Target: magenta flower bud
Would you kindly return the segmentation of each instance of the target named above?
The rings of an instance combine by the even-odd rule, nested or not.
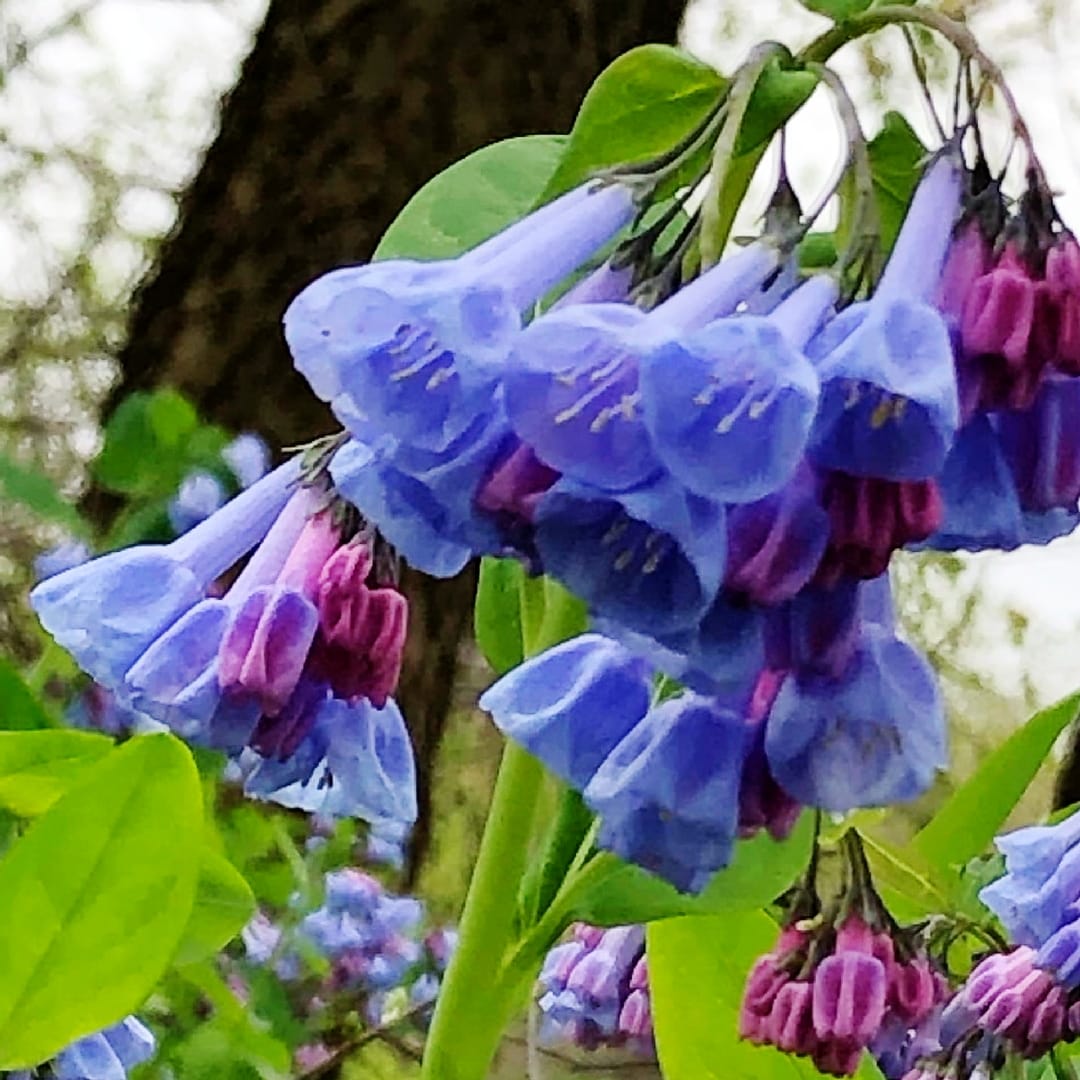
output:
[[[843,1040],[831,1040],[820,1044],[812,1056],[813,1061],[818,1070],[826,1075],[839,1076],[853,1076],[858,1069],[864,1048],[862,1044]]]
[[[813,1053],[817,1043],[813,1020],[813,984],[802,981],[789,981],[779,989],[774,1001],[767,1024],[768,1041],[782,1051],[802,1056],[808,1056]]]
[[[604,936],[605,930],[601,927],[586,923],[576,923],[573,928],[574,939],[582,943],[587,949],[594,949],[599,945]]]
[[[648,990],[649,986],[647,954],[643,952],[632,970],[629,986],[630,990]]]
[[[891,1012],[901,1017],[910,1025],[917,1024],[926,1017],[937,1002],[939,989],[936,974],[925,956],[918,956],[904,964],[894,964],[889,972],[888,1007]]]
[[[990,272],[993,266],[993,248],[977,219],[971,218],[961,224],[955,232],[948,250],[937,293],[936,306],[945,314],[957,320],[962,317],[966,301],[976,281],[981,277]]]
[[[838,951],[820,964],[813,979],[813,1023],[816,1034],[823,1040],[839,1040],[867,1045],[878,1031],[884,1018],[888,981],[885,966],[873,956],[861,951],[840,951],[838,942]]]
[[[316,675],[326,679],[339,695],[351,701],[364,696],[381,709],[396,687],[400,673],[408,625],[408,604],[404,595],[392,587],[369,588],[365,581],[373,563],[369,543],[356,540],[335,552],[326,562],[319,576],[317,602],[321,632],[312,655],[312,670]]]
[[[847,576],[862,579],[876,578],[887,570],[892,553],[908,544],[927,539],[940,527],[944,516],[944,503],[936,480],[892,481],[828,471],[823,475],[821,499],[830,517],[831,529],[830,539],[816,576],[816,583],[831,587]]]
[[[635,989],[630,992],[623,1004],[618,1021],[618,1032],[638,1044],[648,1044],[653,1039],[653,1027],[650,996],[647,990]]]
[[[496,516],[511,540],[515,539],[515,530],[532,524],[539,500],[555,484],[561,474],[540,461],[531,448],[523,443],[519,443],[511,453],[499,464],[481,485],[475,497],[475,505],[480,509]]]
[[[1067,233],[1047,251],[1045,281],[1058,310],[1057,345],[1054,362],[1059,369],[1073,376],[1080,375],[1080,247],[1072,233]]]

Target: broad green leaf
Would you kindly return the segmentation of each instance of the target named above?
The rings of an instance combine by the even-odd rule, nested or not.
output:
[[[246,880],[224,856],[206,847],[202,852],[193,909],[175,958],[177,964],[189,964],[214,955],[241,930],[255,912],[256,905],[254,895]]]
[[[870,7],[874,0],[801,0],[803,6],[812,11],[826,16],[836,21],[841,21],[859,13]]]
[[[714,916],[673,919],[649,924],[647,941],[651,1000],[660,1062],[666,1080],[796,1080],[821,1076],[809,1061],[781,1053],[770,1047],[757,1047],[738,1039],[738,1015],[746,976],[755,959],[772,948],[778,935],[778,925],[759,909]],[[856,1076],[863,1080],[874,1080],[882,1075],[866,1054]]]
[[[610,873],[588,876],[595,883],[579,894],[571,894],[572,906],[569,917],[601,925],[618,925],[633,922],[645,922],[685,915],[743,911],[762,907],[772,902],[789,887],[803,871],[809,859],[813,833],[813,816],[805,813],[787,841],[777,843],[764,833],[751,840],[738,843],[733,861],[729,867],[715,875],[703,892],[697,897],[682,894],[665,881],[608,853],[596,857],[610,867]]]
[[[520,563],[512,559],[484,558],[481,562],[474,614],[474,626],[477,643],[485,657],[496,673],[501,675],[521,663],[523,656],[520,592],[524,571]]]
[[[0,657],[0,731],[28,731],[49,728],[51,724],[47,714],[14,666],[6,658]]]
[[[663,154],[692,132],[716,105],[726,82],[716,71],[679,50],[665,45],[651,44],[636,48],[620,56],[600,74],[586,95],[572,129],[566,151],[547,188],[548,197],[571,189],[602,168],[622,163],[647,161]],[[705,160],[703,155],[690,165],[688,180]]]
[[[0,863],[0,1068],[30,1067],[46,1059],[74,1039],[107,1026],[140,1006],[167,967],[191,914],[203,836],[201,793],[198,775],[188,750],[171,735],[139,736],[103,759],[26,831]]]
[[[765,67],[750,97],[745,117],[735,145],[735,156],[739,157],[766,143],[809,98],[818,84],[817,76],[811,72],[786,69],[778,59]]]
[[[902,849],[860,829],[876,886],[895,917],[902,922],[915,922],[931,914],[951,910],[949,888],[942,886],[939,872],[913,844]]]
[[[913,841],[914,847],[932,864],[942,869],[961,866],[986,849],[1047,758],[1056,739],[1080,712],[1080,692],[1076,692],[1034,715],[986,758],[972,776],[954,792]]]
[[[0,731],[0,806],[19,816],[32,817],[44,812],[96,763],[113,750],[113,741],[102,734],[69,730]]]
[[[920,173],[920,164],[928,153],[908,122],[900,113],[890,111],[885,116],[881,130],[869,143],[868,150],[880,225],[882,252],[891,250],[904,218]]]
[[[543,607],[539,622],[530,626],[523,616],[523,635],[527,653],[533,655],[582,633],[588,628],[588,614],[584,602],[564,588],[560,583],[549,577],[544,577],[527,583],[531,585],[539,584]]]
[[[17,463],[7,456],[0,453],[0,503],[19,503],[42,519],[60,524],[73,534],[83,536],[88,534],[89,528],[72,503],[63,496],[49,477],[39,470]]]
[[[566,141],[563,135],[532,135],[508,139],[482,148],[443,171],[422,187],[408,202],[381,239],[375,253],[375,259],[409,258],[438,259],[455,257],[498,232],[527,213],[537,203],[559,161]]]

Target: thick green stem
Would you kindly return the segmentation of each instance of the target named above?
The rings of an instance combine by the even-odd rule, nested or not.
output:
[[[459,944],[442,984],[425,1051],[422,1076],[428,1080],[485,1080],[502,1035],[507,1002],[501,1000],[494,980],[512,943],[519,884],[526,864],[536,804],[544,774],[541,764],[516,744],[506,744],[484,833],[459,928]]]

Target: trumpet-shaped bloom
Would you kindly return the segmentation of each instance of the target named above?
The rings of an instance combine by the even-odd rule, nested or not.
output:
[[[57,1080],[125,1080],[129,1070],[151,1058],[156,1050],[156,1042],[152,1033],[135,1016],[130,1016],[98,1033],[81,1038],[64,1049],[50,1062],[51,1075]]]
[[[562,478],[538,501],[535,518],[535,542],[541,566],[586,602],[593,611],[636,630],[656,635],[694,627],[706,614],[718,593],[725,566],[726,526],[724,506],[688,493],[669,477],[662,476],[656,481],[625,493],[611,493]]]
[[[311,284],[293,301],[285,315],[285,334],[298,369],[353,434],[363,438],[374,428],[399,440],[432,451],[443,450],[462,435],[488,407],[512,341],[522,328],[521,314],[628,223],[633,213],[632,193],[618,185],[586,185],[556,200],[458,259],[427,263],[393,260],[333,271]]]
[[[947,763],[945,718],[935,676],[926,661],[912,648],[881,629],[868,626],[846,672],[842,676],[789,674],[769,715],[766,732],[766,751],[771,771],[784,790],[804,804],[838,812],[861,806],[885,805],[914,798],[928,788],[936,771]]]
[[[289,462],[225,505],[220,511],[169,545],[135,547],[110,553],[44,581],[31,592],[31,603],[46,630],[72,654],[79,666],[109,689],[119,688],[123,676],[150,644],[206,595],[209,585],[248,551],[263,537],[286,503],[297,476],[297,464]]]
[[[480,697],[480,707],[490,712],[498,728],[540,759],[550,770],[576,788],[583,789],[612,750],[645,715],[649,707],[651,684],[649,665],[615,642],[598,634],[584,634],[531,658],[505,675]]]
[[[810,344],[808,354],[816,364],[822,385],[821,401],[811,438],[811,454],[817,464],[856,475],[891,480],[920,480],[934,476],[943,464],[958,425],[959,407],[950,336],[942,316],[927,302],[937,289],[961,193],[960,160],[950,151],[933,162],[919,185],[882,279],[870,300],[852,305],[830,322]]]

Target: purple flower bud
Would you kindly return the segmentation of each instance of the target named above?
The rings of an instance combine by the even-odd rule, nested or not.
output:
[[[1080,375],[1080,247],[1072,233],[1064,233],[1046,254],[1045,281],[1058,314],[1056,348],[1054,363],[1058,369],[1072,376]]]
[[[819,1039],[844,1040],[867,1046],[878,1030],[884,1018],[888,978],[885,967],[877,958],[863,953],[839,949],[836,953],[822,961],[815,973],[813,983],[813,1019],[814,1029]]]

